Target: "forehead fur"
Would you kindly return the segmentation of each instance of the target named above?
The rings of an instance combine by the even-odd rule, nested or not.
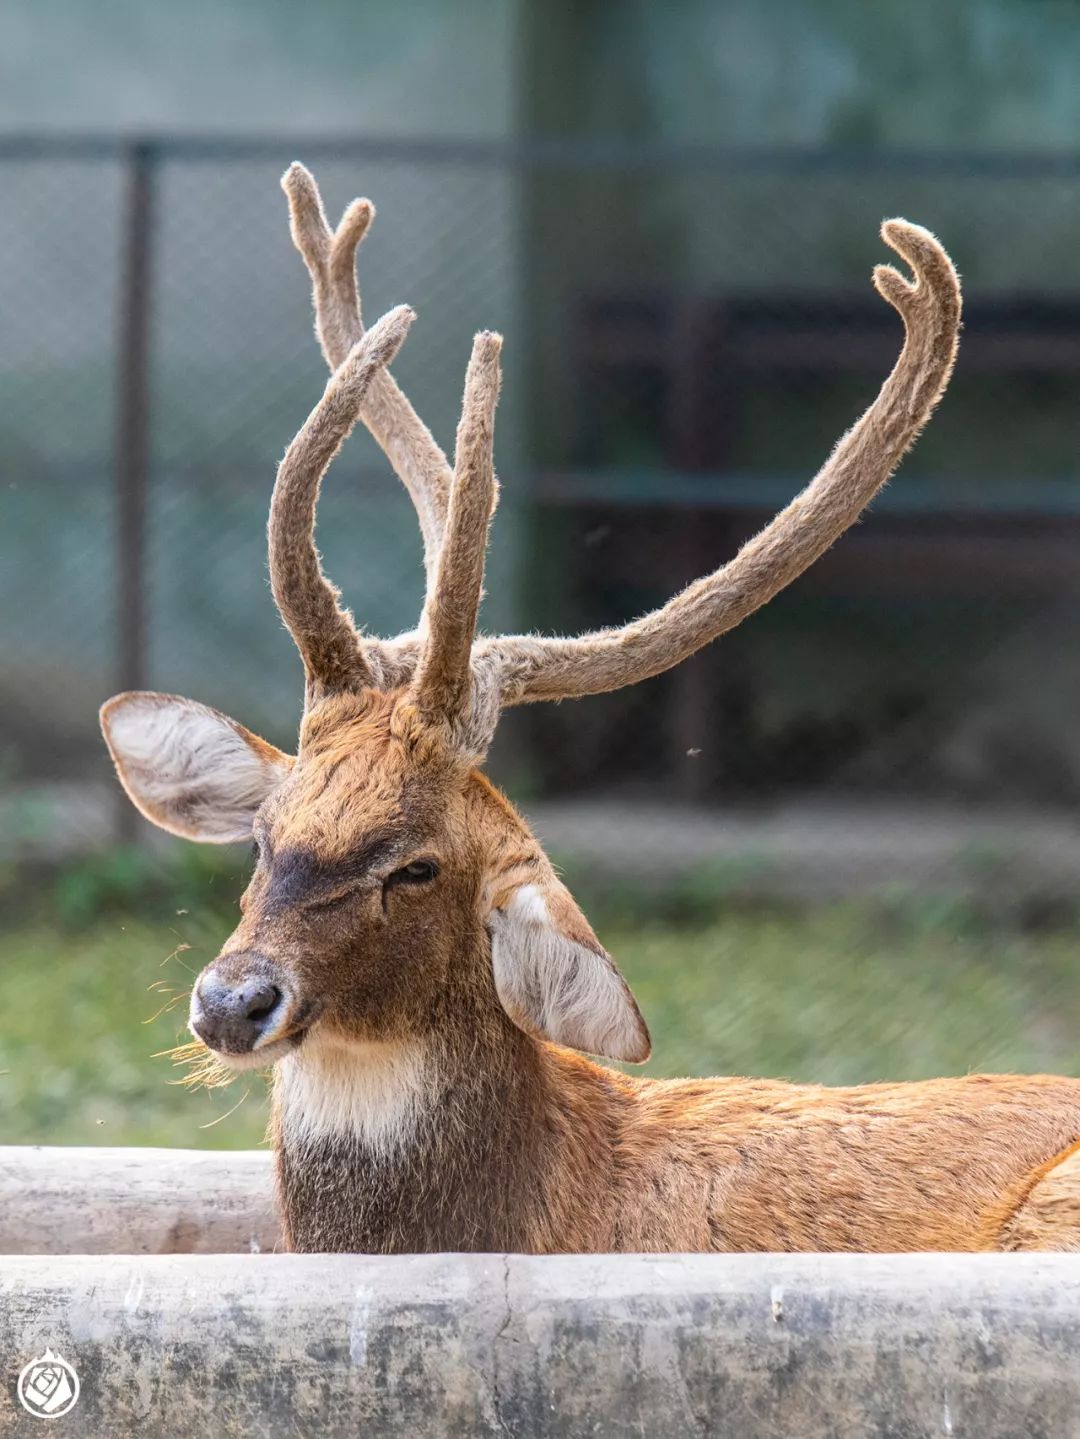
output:
[[[362,748],[386,746],[392,738],[391,723],[397,696],[372,690],[366,690],[356,694],[344,693],[325,698],[306,711],[301,726],[299,741],[300,759],[317,760],[332,760]]]
[[[291,775],[265,807],[263,821],[272,831],[276,846],[296,843],[330,858],[351,851],[360,835],[374,831],[400,836],[403,842],[434,836],[457,811],[468,787],[469,770],[436,734],[421,725],[402,695],[367,692],[329,697],[306,713],[301,730],[298,761]]]
[[[403,845],[437,840],[449,832],[456,852],[487,856],[500,872],[514,870],[533,859],[539,849],[525,822],[504,795],[480,772],[449,746],[439,734],[422,725],[402,694],[369,692],[329,697],[310,709],[302,724],[298,762],[289,778],[265,806],[261,820],[272,833],[275,847],[305,848],[328,860],[349,856],[365,836],[375,832],[401,838]]]

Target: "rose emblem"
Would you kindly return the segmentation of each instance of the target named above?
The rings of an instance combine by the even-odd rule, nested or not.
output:
[[[47,1347],[42,1356],[29,1362],[20,1373],[17,1388],[19,1400],[27,1411],[36,1417],[47,1418],[59,1417],[69,1412],[78,1400],[80,1385],[76,1370],[61,1356]]]

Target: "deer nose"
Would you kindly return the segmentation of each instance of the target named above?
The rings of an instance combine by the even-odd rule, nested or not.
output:
[[[246,1054],[258,1048],[261,1041],[271,1038],[279,1026],[286,1007],[283,989],[263,972],[250,974],[234,980],[225,977],[211,968],[203,974],[193,992],[190,1019],[192,1031],[213,1050],[227,1054]]]

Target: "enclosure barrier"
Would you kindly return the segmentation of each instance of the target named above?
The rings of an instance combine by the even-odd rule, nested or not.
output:
[[[164,1254],[268,1252],[280,1247],[280,1229],[274,1207],[270,1152],[189,1151],[181,1149],[0,1146],[0,1256],[19,1254]]]
[[[723,1435],[738,1439],[879,1435],[1062,1439],[1080,1432],[1080,1256],[920,1255],[307,1256],[249,1254],[21,1255],[0,1259],[0,1434],[22,1437],[44,1432],[15,1396],[20,1368],[49,1347],[79,1374],[79,1401],[47,1431],[87,1439],[157,1436],[470,1436]],[[267,1192],[265,1157],[208,1155],[202,1176],[234,1174],[229,1193],[241,1214],[259,1213]],[[7,1193],[17,1195],[38,1158],[44,1176],[62,1173],[63,1150],[0,1154]],[[196,1197],[199,1157],[180,1155],[172,1172],[199,1216],[188,1233],[205,1243],[212,1232],[208,1196]],[[129,1161],[124,1213],[138,1210],[139,1160]],[[68,1167],[88,1191],[93,1151],[80,1151]],[[160,1178],[149,1174],[149,1210],[164,1218]],[[103,1245],[112,1231],[95,1204],[91,1232]],[[103,1152],[102,1172],[113,1186],[120,1172],[116,1153]],[[37,1206],[49,1210],[52,1194],[44,1177],[34,1188]],[[56,1202],[56,1213],[74,1216],[69,1182]],[[246,1211],[238,1196],[253,1181],[253,1206]],[[142,1241],[175,1231],[141,1227]],[[147,1168],[162,1162],[159,1152],[142,1151]]]

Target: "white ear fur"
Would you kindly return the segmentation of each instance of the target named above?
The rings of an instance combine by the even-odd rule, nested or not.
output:
[[[616,1060],[644,1063],[652,1050],[649,1034],[630,989],[564,886],[553,876],[545,883],[521,884],[489,918],[496,989],[503,1007],[520,1028],[559,1044]]]
[[[250,839],[253,818],[261,803],[288,773],[294,760],[223,714],[190,699],[150,692],[128,692],[110,699],[101,709],[102,729],[121,783],[136,807],[147,819],[173,834],[203,842],[224,843]]]

